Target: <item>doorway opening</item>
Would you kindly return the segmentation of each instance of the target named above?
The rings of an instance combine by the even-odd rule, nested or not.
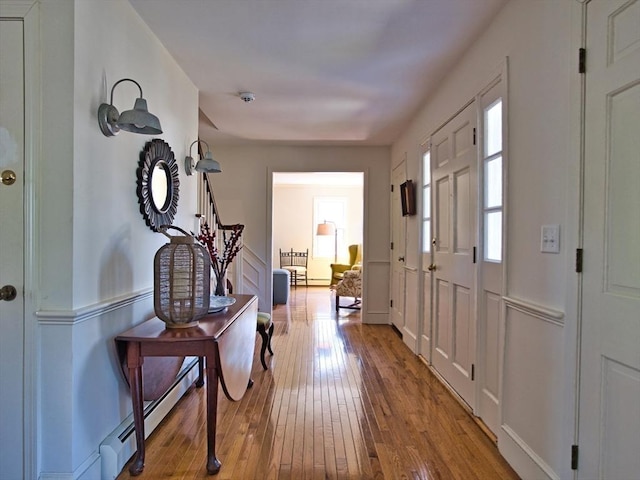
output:
[[[309,286],[330,288],[332,279],[332,264],[348,264],[350,260],[350,245],[359,245],[360,251],[364,251],[364,172],[273,172],[272,181],[272,268],[280,268],[280,251],[308,252],[307,279]]]

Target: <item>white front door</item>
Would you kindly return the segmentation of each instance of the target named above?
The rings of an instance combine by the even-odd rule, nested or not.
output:
[[[587,5],[586,112],[584,190],[584,248],[580,390],[578,477],[586,479],[637,479],[640,471],[640,0],[591,0]]]
[[[0,25],[0,170],[3,179],[0,185],[0,287],[4,287],[0,302],[0,432],[0,479],[20,479],[24,477],[24,320],[23,253],[24,243],[23,212],[24,166],[24,104],[23,21],[2,19]],[[16,289],[16,296],[12,300],[11,287]]]
[[[452,387],[469,405],[474,406],[473,365],[475,361],[476,327],[475,305],[476,299],[474,252],[477,242],[477,156],[475,142],[476,107],[473,102],[432,136],[431,144],[433,233],[435,241],[433,248],[434,269],[433,274],[432,300],[433,318],[432,361],[434,367]]]
[[[404,323],[405,283],[405,253],[406,223],[405,219],[402,215],[400,191],[400,185],[406,181],[406,161],[404,160],[392,170],[392,176],[391,210],[392,234],[391,271],[391,322],[399,331],[403,331]]]

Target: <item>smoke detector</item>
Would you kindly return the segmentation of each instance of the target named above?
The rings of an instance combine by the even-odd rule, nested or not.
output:
[[[253,102],[251,101],[255,100],[255,95],[251,92],[240,92],[239,95],[242,100],[246,103]]]

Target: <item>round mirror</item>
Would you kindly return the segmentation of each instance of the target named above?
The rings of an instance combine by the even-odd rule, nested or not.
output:
[[[169,190],[170,184],[170,172],[167,164],[162,160],[157,160],[154,166],[150,172],[151,181],[150,182],[152,205],[155,210],[160,213],[165,212],[170,204],[171,195]]]
[[[146,144],[140,156],[140,161],[137,173],[137,192],[141,212],[146,223],[154,232],[162,225],[171,225],[176,214],[179,195],[179,178],[178,169],[173,152],[167,143],[159,139],[154,139]]]

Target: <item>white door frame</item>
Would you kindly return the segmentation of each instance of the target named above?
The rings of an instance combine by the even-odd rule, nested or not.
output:
[[[37,461],[38,457],[37,388],[38,379],[37,358],[37,322],[36,313],[39,300],[36,296],[38,280],[37,274],[39,261],[38,251],[36,247],[39,233],[35,193],[38,189],[36,172],[40,155],[40,106],[41,76],[39,65],[40,38],[39,13],[36,0],[0,0],[0,17],[22,20],[24,28],[24,110],[25,120],[24,139],[24,319],[24,363],[23,367],[24,415],[24,478],[36,478],[38,469]]]

